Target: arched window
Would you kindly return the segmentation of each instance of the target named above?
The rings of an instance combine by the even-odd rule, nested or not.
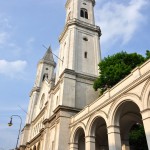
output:
[[[87,52],[84,53],[84,58],[87,58]]]
[[[46,72],[43,76],[42,82],[43,81],[46,79],[48,79],[48,74]]]
[[[68,22],[71,18],[71,12],[69,12],[67,19]]]
[[[44,108],[43,107],[43,106],[45,99],[45,94],[43,94],[40,101],[40,109]]]
[[[88,13],[87,9],[83,8],[81,8],[80,12],[80,16],[84,18],[88,19]]]
[[[81,9],[80,14],[81,17],[84,17],[84,13],[83,9]]]
[[[88,19],[88,13],[89,12],[85,11],[85,18]]]
[[[57,95],[56,101],[56,105],[60,104],[59,103],[59,97]]]
[[[87,37],[83,37],[84,42],[85,41],[88,41],[88,38]]]

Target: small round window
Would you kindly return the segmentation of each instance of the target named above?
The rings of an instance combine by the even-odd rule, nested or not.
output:
[[[88,41],[88,38],[86,37],[83,38],[84,41]]]

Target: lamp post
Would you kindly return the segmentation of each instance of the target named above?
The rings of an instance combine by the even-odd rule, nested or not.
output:
[[[18,115],[12,115],[10,118],[10,123],[9,121],[8,126],[12,126],[13,125],[12,121],[13,117],[18,117],[20,120],[20,124],[19,131],[17,139],[16,148],[15,149],[17,150],[18,148],[18,143],[21,130],[22,122],[22,118]]]

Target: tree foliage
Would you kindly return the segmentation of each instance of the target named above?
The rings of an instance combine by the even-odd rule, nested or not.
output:
[[[137,124],[133,126],[130,131],[129,136],[129,140],[130,146],[133,148],[131,149],[140,150],[148,150],[146,138],[144,128],[142,125],[138,124]]]
[[[95,90],[101,89],[100,90],[102,94],[107,88],[111,88],[113,86],[125,77],[136,67],[144,62],[148,59],[150,58],[150,52],[148,49],[146,52],[146,57],[143,57],[142,55],[135,53],[133,53],[129,54],[125,52],[121,52],[113,55],[111,56],[105,57],[99,64],[100,75],[95,81],[93,86]]]
[[[148,50],[146,50],[146,60],[149,59],[150,59],[150,51]]]

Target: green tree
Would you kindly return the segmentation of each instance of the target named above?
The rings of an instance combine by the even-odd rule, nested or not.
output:
[[[139,124],[135,124],[131,129],[129,135],[129,140],[130,146],[133,148],[131,149],[138,150],[148,150],[146,138],[144,128],[143,126]]]
[[[95,90],[101,89],[100,90],[102,94],[107,88],[111,88],[113,86],[129,74],[132,70],[133,69],[137,66],[141,64],[150,56],[150,52],[148,51],[147,50],[147,55],[145,59],[142,55],[135,53],[133,53],[129,54],[125,52],[121,52],[113,55],[111,56],[105,57],[99,64],[100,75],[95,81],[93,86]]]
[[[149,59],[150,59],[150,51],[148,50],[146,50],[146,60]]]

